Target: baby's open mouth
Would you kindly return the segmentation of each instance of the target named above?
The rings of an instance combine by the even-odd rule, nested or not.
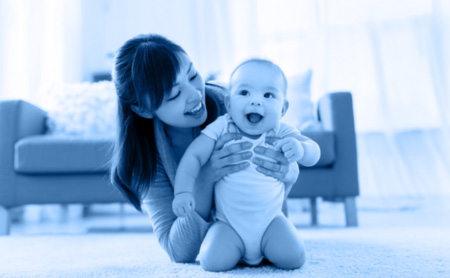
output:
[[[248,116],[247,117],[248,121],[254,124],[260,122],[263,118],[263,116],[257,113],[250,113],[246,115]]]

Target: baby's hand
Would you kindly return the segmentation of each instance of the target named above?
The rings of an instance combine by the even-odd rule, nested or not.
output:
[[[195,201],[192,193],[190,192],[181,192],[183,193],[176,194],[173,202],[172,207],[174,214],[179,217],[184,217],[189,213],[195,208]]]
[[[292,137],[287,137],[280,140],[276,141],[274,145],[275,149],[280,150],[281,150],[286,158],[290,162],[298,161],[302,159],[304,155],[304,148],[301,142],[296,139]]]

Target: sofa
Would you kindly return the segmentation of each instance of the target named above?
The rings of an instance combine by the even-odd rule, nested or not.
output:
[[[46,133],[47,112],[42,109],[24,100],[5,100],[0,103],[0,234],[8,234],[10,221],[9,210],[14,207],[32,204],[88,204],[125,202],[125,200],[109,181],[108,167],[113,141],[112,137],[91,136],[87,137]],[[343,203],[347,226],[357,226],[357,212],[355,199],[359,194],[355,129],[351,94],[347,92],[328,93],[318,101],[316,110],[317,114],[317,123],[301,132],[316,141],[321,149],[321,158],[314,167],[301,167],[300,176],[289,195],[290,198],[306,198],[310,200],[311,208],[311,224],[318,225],[316,198]]]

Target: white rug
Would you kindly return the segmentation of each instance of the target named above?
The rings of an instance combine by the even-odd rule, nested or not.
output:
[[[307,262],[300,270],[284,271],[269,265],[258,267],[240,267],[225,273],[205,273],[198,264],[178,264],[170,262],[168,256],[163,252],[153,234],[147,233],[97,234],[77,235],[20,236],[0,237],[0,277],[152,277],[333,277],[450,277],[450,227],[438,228],[434,227],[412,228],[405,227],[399,228],[314,228],[300,229],[299,233],[304,239],[307,252]]]

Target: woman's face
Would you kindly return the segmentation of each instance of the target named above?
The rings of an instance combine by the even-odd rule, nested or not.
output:
[[[207,111],[205,105],[205,90],[204,83],[202,78],[195,68],[189,57],[185,54],[180,54],[180,70],[177,76],[176,81],[170,92],[166,92],[165,97],[160,107],[155,112],[155,116],[159,118],[162,122],[170,126],[182,128],[190,128],[199,126],[205,122],[207,118]]]

